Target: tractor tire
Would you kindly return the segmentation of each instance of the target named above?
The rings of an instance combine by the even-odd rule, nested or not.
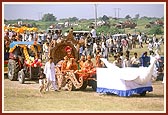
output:
[[[25,75],[23,69],[22,70],[18,72],[18,77],[19,83],[24,84],[25,80]]]
[[[80,90],[85,90],[88,84],[87,81],[88,80],[84,81],[82,87],[81,85]]]
[[[17,63],[15,60],[9,59],[8,64],[8,76],[9,80],[14,81],[16,81],[18,77],[19,67],[18,61]]]
[[[92,83],[91,85],[94,92],[95,91],[97,90],[97,81],[93,80],[92,80],[91,84]]]
[[[144,92],[140,93],[140,96],[144,96],[143,97],[146,95],[146,91],[142,91]]]

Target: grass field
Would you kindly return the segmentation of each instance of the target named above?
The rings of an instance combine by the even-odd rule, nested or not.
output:
[[[16,112],[20,111],[23,112],[32,111],[30,112],[38,111],[38,112],[42,111],[47,112],[51,111],[56,112],[125,112],[123,111],[132,112],[144,112],[142,111],[150,112],[154,111],[163,112],[164,110],[164,87],[161,81],[153,81],[153,92],[151,92],[147,93],[145,97],[142,97],[138,95],[134,95],[130,97],[121,97],[113,95],[109,95],[99,94],[95,92],[92,91],[90,87],[87,87],[86,91],[65,91],[55,92],[52,90],[42,95],[38,92],[38,84],[32,81],[27,84],[19,84],[18,81],[10,81],[7,79],[4,80],[5,85],[4,90],[4,111],[7,112]]]
[[[145,97],[142,97],[138,95],[134,95],[130,97],[121,97],[114,95],[106,95],[97,93],[92,91],[91,87],[87,87],[86,91],[65,91],[55,92],[52,90],[42,95],[41,96],[38,90],[39,86],[37,82],[33,81],[26,81],[25,84],[21,84],[20,85],[18,81],[11,81],[7,79],[4,79],[2,83],[5,85],[1,88],[4,90],[2,97],[3,102],[2,109],[5,112],[19,112],[17,111],[26,112],[64,112],[62,113],[69,112],[80,112],[78,113],[85,112],[111,112],[109,113],[118,112],[164,112],[165,110],[165,100],[166,102],[165,95],[164,84],[162,84],[162,81],[153,81],[152,86],[153,86],[153,90],[152,92],[148,92]],[[142,49],[137,48],[130,51],[132,56],[133,52],[137,52],[139,56],[142,52],[147,51],[147,45],[144,45],[144,48]],[[162,48],[161,55],[164,55],[164,47],[162,44]],[[111,60],[113,60],[112,58],[111,56]]]

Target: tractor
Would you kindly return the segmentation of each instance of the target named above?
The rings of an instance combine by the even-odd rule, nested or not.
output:
[[[18,81],[22,84],[24,83],[26,78],[32,79],[37,78],[38,78],[38,74],[41,66],[42,66],[41,59],[39,59],[39,58],[41,54],[42,49],[40,45],[41,44],[36,44],[36,43],[32,41],[32,42],[14,41],[10,43],[9,55],[8,66],[8,76],[9,80],[13,81],[20,80]]]

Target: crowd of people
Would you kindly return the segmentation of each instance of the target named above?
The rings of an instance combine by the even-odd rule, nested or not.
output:
[[[98,37],[97,35],[96,30],[93,26],[92,28],[89,35],[85,36],[86,35],[74,36],[75,41],[84,41],[84,43],[79,45],[80,46],[78,51],[79,55],[79,59],[75,59],[75,57],[69,57],[68,52],[72,53],[71,52],[72,48],[68,46],[66,47],[65,52],[67,52],[67,54],[64,58],[62,63],[61,64],[61,71],[63,74],[67,71],[72,69],[75,74],[90,73],[90,75],[94,75],[96,70],[95,68],[98,67],[105,67],[105,66],[100,59],[101,58],[105,58],[109,61],[109,57],[113,56],[114,57],[114,61],[112,63],[121,68],[126,67],[140,67],[138,66],[148,67],[150,64],[150,57],[154,54],[154,50],[159,50],[157,51],[161,52],[161,48],[160,45],[165,42],[163,42],[163,38],[159,39],[154,34],[152,39],[147,38],[147,36],[143,37],[141,33],[135,37],[133,37],[130,33],[126,36],[122,37],[123,36],[118,36],[117,38],[113,38],[113,37],[109,32],[106,36],[103,31]],[[4,48],[6,53],[9,49],[9,46],[10,42],[15,41],[35,41],[40,44],[41,44],[43,51],[43,56],[42,60],[45,60],[45,65],[44,70],[41,71],[45,74],[47,81],[46,91],[47,90],[49,90],[49,87],[51,83],[53,87],[56,92],[59,88],[54,84],[56,84],[55,73],[56,73],[54,68],[56,66],[53,62],[53,58],[55,57],[50,57],[50,48],[55,46],[56,44],[61,42],[64,38],[63,34],[59,31],[48,31],[48,33],[44,32],[36,32],[30,31],[32,32],[19,33],[9,30],[4,32]],[[150,56],[148,56],[148,51],[144,52],[143,54],[138,56],[138,52],[134,52],[134,54],[131,58],[130,53],[130,51],[135,48],[143,48],[143,43],[148,44],[148,48]],[[40,92],[45,88],[42,86],[43,82],[41,79],[46,78],[44,77],[45,76],[41,77],[39,82],[41,87]],[[95,63],[92,62],[92,59],[95,59]],[[73,28],[71,28],[70,32],[73,32]],[[74,47],[78,47],[76,46],[74,45]],[[139,47],[136,46],[138,45]]]

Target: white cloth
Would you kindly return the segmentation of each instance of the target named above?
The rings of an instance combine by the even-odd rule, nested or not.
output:
[[[138,35],[139,44],[140,43],[142,42],[142,36]]]
[[[151,51],[153,50],[153,45],[154,44],[150,43],[148,45],[148,50]]]
[[[123,61],[123,65],[124,69],[126,67],[131,67],[131,60],[130,59],[126,60],[128,59],[124,59]]]
[[[43,46],[43,51],[46,52],[44,53],[49,52],[49,46],[46,45],[46,42]]]
[[[96,34],[96,30],[94,29],[92,29],[91,32],[93,38],[97,37]]]
[[[44,70],[44,74],[47,76],[45,77],[51,81],[56,81],[55,76],[56,75],[55,66],[53,62],[52,63],[48,62],[45,64]]]
[[[101,58],[101,59],[105,64],[108,67],[106,68],[97,68],[97,87],[100,88],[112,89],[121,90],[129,90],[138,88],[143,87],[151,86],[152,85],[151,81],[152,73],[153,75],[154,63],[157,61],[155,60],[153,61],[149,67],[143,67],[135,68],[131,67],[123,68],[119,68],[114,65],[110,63],[106,60]]]
[[[140,62],[139,58],[136,58],[135,56],[131,58],[131,64],[139,64]]]

